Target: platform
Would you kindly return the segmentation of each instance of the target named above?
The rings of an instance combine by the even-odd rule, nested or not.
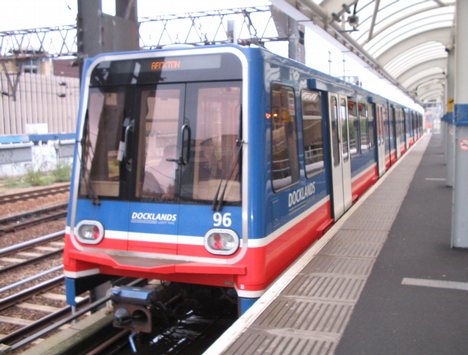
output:
[[[445,185],[442,145],[440,135],[426,135],[380,180],[352,208],[330,231],[311,248],[289,269],[280,278],[205,354],[468,354],[468,251],[450,248],[451,204],[452,190]]]

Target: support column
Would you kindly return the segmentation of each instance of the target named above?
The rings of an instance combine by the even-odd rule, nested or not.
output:
[[[271,6],[271,11],[278,34],[279,37],[288,39],[288,57],[302,63],[305,63],[305,51],[304,40],[305,32],[304,25],[298,22],[294,19],[290,17],[285,13],[273,6]]]
[[[446,186],[453,187],[454,163],[454,128],[453,124],[454,114],[454,101],[455,79],[455,48],[445,49],[448,53],[447,68],[447,78],[446,99],[447,105],[446,112],[443,119],[443,127],[444,151],[446,166]]]
[[[291,18],[290,17],[288,22],[289,32],[289,41],[288,48],[289,58],[293,59],[302,63],[305,63],[305,48],[304,44],[305,40],[305,31],[304,26]]]
[[[446,48],[447,54],[447,82],[445,90],[445,101],[447,105],[446,109],[445,114],[442,120],[443,121],[442,125],[443,129],[442,132],[443,136],[442,136],[444,144],[444,160],[447,167],[447,178],[446,182],[448,186],[453,187],[453,172],[449,173],[448,166],[450,144],[453,144],[453,138],[451,142],[449,139],[449,131],[450,125],[453,121],[454,98],[455,96],[455,50],[453,44],[450,48]],[[451,160],[453,160],[454,156],[452,148]],[[453,170],[453,162],[451,166]],[[449,175],[450,173],[450,183],[449,180]]]
[[[468,14],[468,1],[462,0],[457,0],[455,13],[456,19],[455,34],[455,42],[456,46],[455,59],[456,70],[455,91],[454,123],[455,131],[455,159],[453,199],[452,222],[452,247],[468,248],[468,215],[467,211],[468,197],[468,93],[468,65],[465,64],[468,57],[468,43],[465,38],[468,28],[468,21],[466,21]]]
[[[116,16],[112,16],[102,13],[101,6],[101,0],[78,0],[78,50],[81,56],[93,56],[99,53],[113,51],[118,51],[135,50],[139,49],[139,40],[137,14],[137,1],[116,0]]]

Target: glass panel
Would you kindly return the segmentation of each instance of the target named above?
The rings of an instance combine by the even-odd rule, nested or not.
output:
[[[357,115],[357,106],[355,100],[348,100],[348,112],[349,118],[348,122],[349,136],[349,145],[351,156],[358,155],[360,153],[359,136],[359,121]]]
[[[299,171],[297,149],[296,117],[294,92],[292,88],[278,84],[273,84],[272,87],[272,173],[272,180],[274,191],[293,184],[299,179]]]
[[[453,14],[447,15],[438,14],[433,17],[417,21],[413,18],[408,20],[412,22],[402,21],[399,24],[399,28],[392,27],[377,36],[370,42],[366,45],[364,47],[372,56],[377,57],[379,56],[393,46],[402,41],[416,35],[423,33],[427,31],[450,27],[453,22]]]
[[[413,117],[413,113],[407,111],[406,117],[407,119],[406,127],[407,131],[407,136],[408,138],[413,136],[413,123],[412,125]]]
[[[364,102],[359,102],[358,105],[359,120],[360,130],[360,146],[361,152],[365,152],[369,149],[371,148],[371,144],[369,134],[369,130],[368,109],[367,104]]]
[[[381,111],[383,119],[384,129],[384,137],[386,150],[390,149],[390,137],[389,122],[388,111],[386,107],[382,106],[381,107]]]
[[[122,130],[124,118],[124,108],[125,96],[123,92],[104,92],[98,89],[91,89],[89,101],[82,148],[83,162],[80,190],[80,194],[94,196],[115,197],[119,196],[120,178],[121,173],[120,168],[120,163],[118,159],[119,143],[123,136]]]
[[[342,98],[340,100],[340,116],[342,131],[342,144],[343,142],[342,150],[343,160],[346,161],[349,159],[349,138],[348,125],[347,108],[346,99]]]
[[[396,139],[395,141],[396,133],[396,129],[395,131],[396,126],[395,109],[392,107],[391,106],[389,110],[390,116],[390,140],[391,150],[395,149],[396,145]]]
[[[376,121],[374,115],[374,109],[375,105],[370,104],[372,105],[366,105],[366,112],[368,115],[368,136],[367,134],[368,140],[368,149],[374,148],[375,144],[375,127]],[[365,105],[365,103],[362,104]]]
[[[166,200],[174,200],[176,191],[175,186],[177,163],[177,133],[183,106],[184,85],[161,85],[154,89],[142,90],[140,120],[141,124],[140,133],[139,165],[137,180],[136,197],[151,198]]]
[[[191,134],[191,144],[192,154],[188,165],[183,167],[183,172],[181,178],[181,198],[185,200],[207,200],[211,201],[216,197],[228,202],[240,202],[241,198],[240,177],[240,147],[238,142],[240,138],[241,104],[241,82],[227,82],[221,83],[189,84],[187,90],[186,117],[190,120]]]
[[[446,57],[449,54],[445,51],[445,47],[441,42],[430,41],[413,47],[409,50],[393,58],[392,60],[385,64],[384,69],[388,71],[392,75],[395,77],[398,77],[409,69],[421,63],[435,59]]]
[[[383,143],[385,130],[384,122],[384,118],[382,106],[378,105],[377,106],[377,120],[378,126],[377,124],[378,132],[378,144],[380,145]]]
[[[397,108],[396,111],[396,136],[400,138],[400,143],[402,143],[403,135],[403,121],[402,112],[401,108]]]
[[[305,161],[306,176],[310,177],[324,170],[323,142],[322,123],[321,96],[319,92],[303,91],[302,94],[303,133],[303,137]]]
[[[336,97],[332,96],[330,99],[330,103],[331,133],[332,138],[333,156],[333,163],[335,167],[339,165],[341,157],[340,156],[339,142],[338,117],[338,105]]]

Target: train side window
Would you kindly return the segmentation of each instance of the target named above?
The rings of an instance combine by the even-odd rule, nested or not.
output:
[[[367,109],[368,119],[368,149],[372,149],[375,145],[375,125],[376,123],[374,115],[374,105],[371,105],[367,106],[366,104]]]
[[[349,143],[351,156],[358,155],[360,153],[359,138],[359,123],[357,115],[357,106],[355,101],[349,98],[348,99],[348,113],[349,121],[348,119],[349,133]]]
[[[399,112],[399,129],[400,143],[404,142],[405,140],[405,112],[400,107]]]
[[[400,137],[400,110],[399,108],[395,108],[393,109],[394,119],[395,137],[401,138]]]
[[[303,139],[306,176],[309,178],[323,171],[324,169],[323,143],[322,122],[321,97],[320,92],[303,90],[301,96],[303,128]]]
[[[331,139],[333,147],[333,164],[335,167],[339,165],[341,157],[339,147],[339,141],[338,118],[338,105],[337,100],[335,96],[331,96],[330,101],[330,109],[331,133],[332,139]]]
[[[299,170],[297,146],[297,131],[295,103],[295,96],[293,88],[280,84],[273,84],[271,94],[272,136],[271,140],[272,148],[272,184],[275,191],[279,190],[292,184],[299,180]]]
[[[386,106],[380,106],[381,110],[381,115],[383,118],[383,134],[385,143],[387,148],[386,147],[386,151],[389,147],[390,138],[389,121],[390,120],[387,108]]]
[[[347,105],[346,101],[348,101],[344,98],[340,98],[340,116],[342,131],[342,153],[343,159],[346,163],[349,159],[349,136],[348,123],[349,117],[347,117],[348,114],[347,109]]]
[[[358,105],[359,120],[360,130],[360,146],[361,152],[365,152],[372,147],[370,145],[369,132],[369,121],[367,104],[364,102],[359,102]]]

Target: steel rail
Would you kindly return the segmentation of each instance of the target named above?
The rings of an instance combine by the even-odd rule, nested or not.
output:
[[[46,235],[42,236],[20,243],[7,247],[0,249],[0,256],[4,255],[27,248],[34,245],[41,244],[41,243],[53,240],[65,235],[65,230],[63,230]]]
[[[24,290],[18,292],[18,293],[8,296],[4,298],[0,299],[0,311],[2,311],[21,301],[30,297],[33,295],[43,291],[46,291],[60,284],[64,280],[64,276],[61,275],[49,280],[48,280]]]
[[[0,234],[2,234],[20,229],[30,225],[35,224],[53,219],[61,218],[66,216],[68,203],[62,203],[43,208],[14,215],[7,216],[7,217],[0,218]]]
[[[6,273],[18,268],[33,264],[43,260],[63,253],[63,247],[58,250],[52,251],[26,260],[9,265],[0,268],[0,274]]]
[[[54,240],[64,237],[66,231],[59,231],[27,241],[20,243],[1,249],[0,250],[0,257],[18,252],[23,250],[32,249],[36,246],[41,245]],[[59,248],[58,250],[43,253],[35,257],[30,258],[13,264],[4,266],[0,268],[0,274],[2,274],[21,267],[26,266],[50,257],[63,253],[63,248]]]
[[[19,281],[4,287],[0,288],[0,293],[1,293],[23,285],[29,282],[34,281],[42,277],[53,273],[59,271],[63,269],[63,265],[59,265],[50,269],[36,274],[30,277],[28,277]],[[0,299],[1,303],[2,299]]]
[[[57,194],[67,192],[69,191],[69,182],[64,184],[57,185],[50,187],[39,188],[37,189],[17,192],[0,195],[0,203],[11,203],[28,199]]]
[[[2,217],[0,219],[0,224],[5,224],[13,221],[17,221],[26,218],[39,214],[46,213],[53,210],[61,208],[66,208],[68,204],[66,203],[61,203],[59,204],[51,205],[49,206],[33,210],[19,213]]]

